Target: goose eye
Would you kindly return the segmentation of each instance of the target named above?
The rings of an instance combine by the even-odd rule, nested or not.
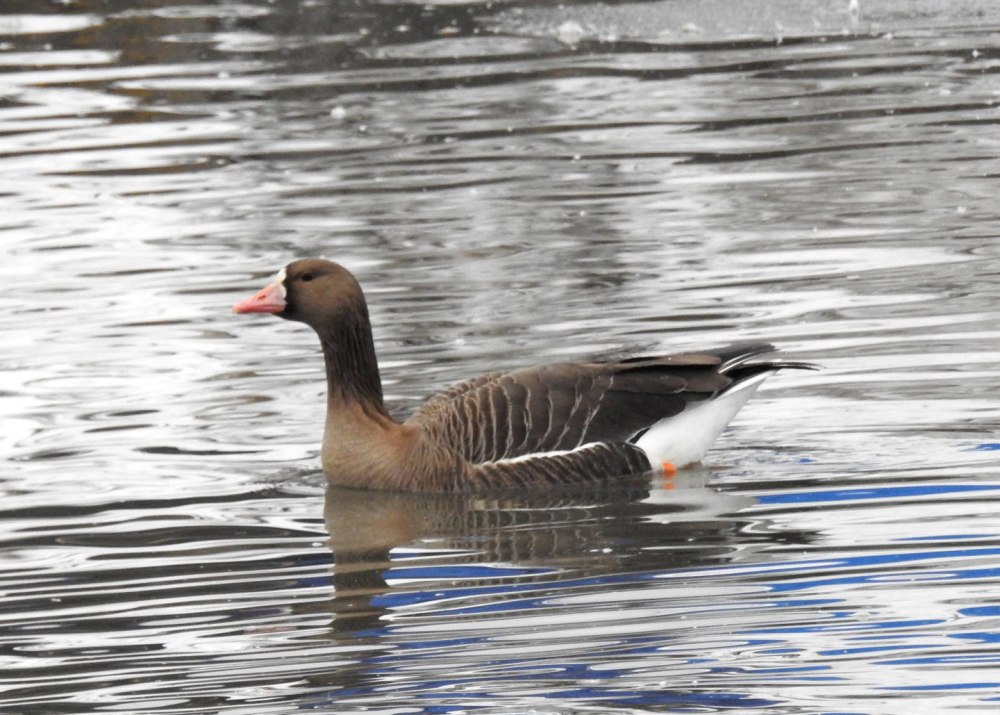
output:
[[[308,282],[312,281],[315,277],[314,273],[308,272],[300,275],[300,280],[304,282]]]

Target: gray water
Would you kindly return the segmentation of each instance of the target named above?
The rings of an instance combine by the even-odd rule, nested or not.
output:
[[[110,0],[6,1],[0,11],[0,491],[0,712],[283,713],[294,711],[408,713],[758,712],[805,713],[995,712],[1000,697],[1000,483],[998,417],[1000,8],[988,0],[839,2],[682,0],[629,4]],[[327,490],[317,464],[325,385],[313,335],[303,326],[229,310],[293,257],[325,254],[356,271],[369,296],[387,396],[401,415],[444,385],[486,370],[625,351],[691,349],[760,338],[824,369],[773,377],[699,466],[667,482],[505,498],[428,497]]]

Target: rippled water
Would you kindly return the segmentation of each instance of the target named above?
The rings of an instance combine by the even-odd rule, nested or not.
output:
[[[122,712],[773,712],[806,713],[992,712],[1000,699],[1000,483],[998,421],[1000,10],[988,1],[735,2],[680,0],[635,4],[226,2],[9,0],[0,11],[0,329],[0,457],[0,642],[3,713]],[[355,270],[368,290],[388,396],[403,412],[446,383],[489,369],[620,350],[701,348],[737,339],[767,339],[824,370],[774,377],[700,467],[665,483],[508,498],[404,496],[327,490],[317,462],[324,384],[312,334],[299,325],[232,315],[228,307],[294,256],[332,256]]]

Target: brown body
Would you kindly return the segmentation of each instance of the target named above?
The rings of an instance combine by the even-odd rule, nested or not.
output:
[[[291,263],[273,284],[233,308],[237,312],[265,312],[304,322],[317,331],[324,355],[328,386],[327,413],[322,452],[323,469],[332,484],[373,489],[413,491],[459,491],[581,483],[643,473],[662,468],[634,443],[637,436],[662,420],[683,413],[690,405],[715,398],[738,384],[794,364],[746,361],[773,349],[767,344],[742,345],[698,354],[680,354],[606,362],[564,363],[507,372],[490,373],[456,385],[429,399],[406,422],[396,422],[385,409],[367,307],[360,287],[352,275],[338,264],[314,258]]]

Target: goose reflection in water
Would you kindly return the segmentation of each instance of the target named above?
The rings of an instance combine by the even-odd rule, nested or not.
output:
[[[326,491],[325,517],[333,559],[333,599],[326,604],[333,614],[332,632],[346,634],[382,628],[400,607],[410,613],[417,605],[449,602],[469,604],[513,598],[533,589],[573,591],[585,578],[610,577],[619,582],[643,581],[660,571],[717,565],[750,558],[759,549],[774,543],[807,543],[814,534],[803,531],[778,531],[762,520],[740,513],[756,503],[752,496],[717,490],[706,485],[711,473],[702,467],[655,485],[644,479],[624,483],[531,493],[459,494],[382,493],[330,486]]]

